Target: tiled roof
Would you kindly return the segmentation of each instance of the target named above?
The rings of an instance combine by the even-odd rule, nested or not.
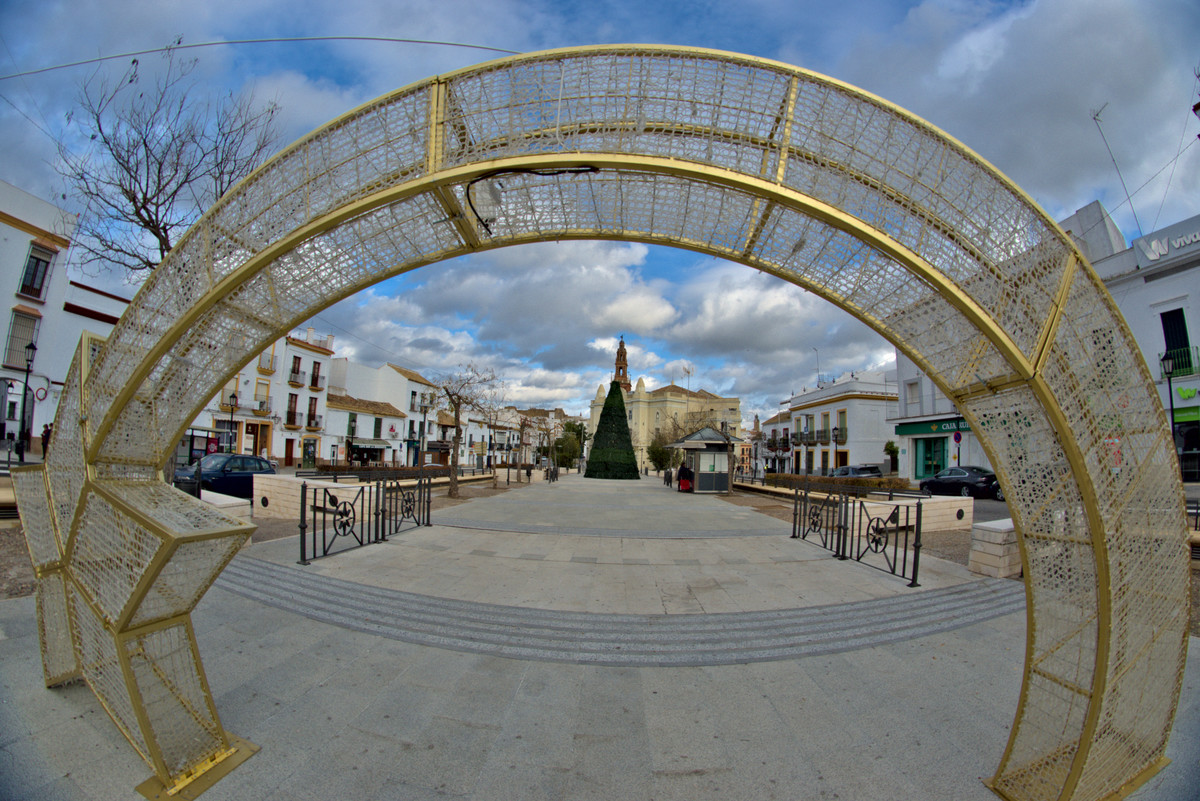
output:
[[[326,398],[326,404],[328,408],[371,414],[382,417],[406,418],[407,414],[386,402],[361,399],[351,396],[330,393]]]
[[[389,363],[386,365],[410,380],[430,386],[435,386],[432,382],[426,379],[418,373],[414,371],[394,364]]]
[[[677,392],[694,397],[705,399],[717,399],[721,397],[703,389],[692,391],[684,387],[679,386],[672,383],[647,392],[651,395],[661,395],[670,392]]]

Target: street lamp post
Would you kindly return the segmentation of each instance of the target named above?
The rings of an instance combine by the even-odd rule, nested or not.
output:
[[[234,413],[238,404],[238,396],[236,392],[232,392],[229,397],[230,409],[230,440],[229,453],[235,452],[236,442],[236,431],[234,419]]]
[[[33,361],[36,355],[37,347],[32,341],[25,346],[26,367],[22,399],[18,449],[19,461],[24,464],[24,454],[26,447],[27,430],[26,425],[26,405],[29,392],[29,380]]]
[[[417,467],[421,468],[427,441],[427,414],[432,406],[433,397],[433,393],[421,392],[419,396],[419,405],[422,412],[422,425],[418,450],[417,461]]]
[[[1163,372],[1166,376],[1168,385],[1168,391],[1169,411],[1170,415],[1169,420],[1171,436],[1171,448],[1177,452],[1175,440],[1175,423],[1173,403],[1173,397],[1172,376],[1174,365],[1173,357],[1169,351],[1165,352],[1160,361],[1160,365]]]
[[[837,468],[837,447],[840,431],[840,427],[834,426],[831,430],[831,441],[834,459],[831,467]]]

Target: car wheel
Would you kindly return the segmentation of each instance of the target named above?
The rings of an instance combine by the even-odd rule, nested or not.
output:
[[[965,486],[960,488],[960,493],[962,497],[971,497],[971,492],[969,487]]]
[[[1003,491],[998,484],[995,489],[994,498],[998,501],[1005,501],[1005,497]]]

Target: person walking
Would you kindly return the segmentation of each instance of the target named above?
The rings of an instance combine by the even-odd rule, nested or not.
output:
[[[41,435],[42,455],[43,461],[45,461],[48,450],[48,446],[51,434],[51,430],[49,424],[44,424]]]
[[[673,474],[672,469],[669,467],[664,470],[664,484],[669,487],[671,487],[673,483]]]

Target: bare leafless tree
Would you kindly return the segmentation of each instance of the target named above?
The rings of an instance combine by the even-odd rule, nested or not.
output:
[[[445,398],[454,420],[454,431],[451,450],[451,462],[447,497],[458,498],[458,480],[459,450],[462,434],[462,421],[464,412],[478,408],[478,404],[486,397],[497,381],[497,376],[492,368],[480,368],[473,364],[467,364],[455,372],[445,376],[435,382],[437,389]]]
[[[488,430],[490,440],[494,445],[495,433],[501,426],[506,388],[502,381],[495,381],[484,389],[476,400],[473,407],[483,420]],[[498,480],[498,474],[496,470],[494,450],[489,449],[492,459],[491,467],[493,474],[493,488],[497,488]]]
[[[132,274],[156,268],[186,230],[223,194],[252,172],[275,149],[277,104],[255,105],[252,94],[227,94],[216,99],[203,98],[190,76],[197,62],[181,60],[173,50],[166,50],[164,69],[156,76],[141,76],[136,58],[118,83],[95,73],[80,88],[77,108],[70,113],[64,138],[58,143],[59,170],[83,204],[75,243],[82,255],[82,264],[98,271],[116,266]]]

